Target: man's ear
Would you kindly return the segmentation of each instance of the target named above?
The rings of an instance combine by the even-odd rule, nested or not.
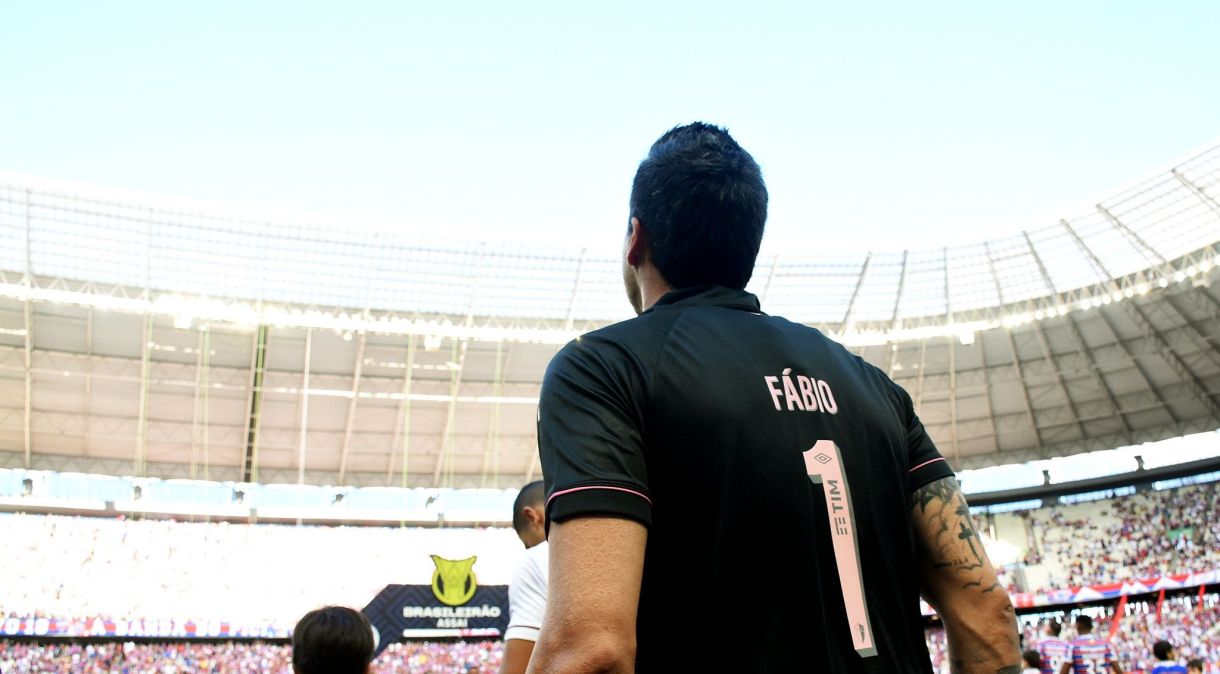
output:
[[[633,267],[637,267],[647,258],[647,246],[645,232],[645,227],[637,218],[632,217],[630,221],[631,227],[626,244],[626,259],[628,264]]]
[[[542,506],[523,506],[523,512],[530,523],[541,526],[545,526],[545,511]]]

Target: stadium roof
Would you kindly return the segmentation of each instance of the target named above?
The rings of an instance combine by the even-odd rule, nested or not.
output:
[[[537,475],[533,414],[541,375],[555,349],[579,333],[628,316],[617,259],[587,251],[531,245],[429,243],[401,233],[291,224],[108,191],[0,175],[0,465],[126,474],[325,483],[473,486],[511,485]],[[1008,237],[933,249],[820,256],[786,252],[761,256],[751,287],[768,311],[819,327],[886,371],[910,390],[933,437],[959,467],[979,467],[1113,447],[1220,427],[1220,303],[1212,286],[1220,244],[1220,143],[1087,208]]]

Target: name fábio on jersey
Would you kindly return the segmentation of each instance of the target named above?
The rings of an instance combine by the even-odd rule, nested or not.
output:
[[[765,376],[764,379],[775,409],[779,411],[793,411],[818,412],[837,414],[838,408],[830,385],[825,381],[803,375],[792,375],[792,368],[785,368],[780,376]]]

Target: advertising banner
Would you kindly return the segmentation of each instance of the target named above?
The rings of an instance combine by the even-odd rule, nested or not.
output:
[[[387,644],[403,640],[447,638],[475,638],[500,639],[505,632],[509,618],[507,585],[479,586],[474,568],[476,557],[459,560],[450,560],[432,555],[435,568],[430,585],[388,585],[363,610],[373,626],[376,633],[379,653]]]
[[[1091,601],[1120,598],[1125,596],[1149,593],[1157,590],[1202,586],[1220,581],[1220,570],[1210,570],[1204,572],[1176,574],[1115,583],[1100,584],[1039,591],[1009,593],[1016,609],[1026,608],[1047,607]],[[934,615],[934,610],[921,599],[921,608],[924,615]]]

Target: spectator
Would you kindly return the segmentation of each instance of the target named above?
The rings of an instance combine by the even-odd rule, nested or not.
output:
[[[309,612],[298,621],[292,635],[292,661],[294,674],[368,674],[370,665],[376,645],[370,623],[362,613],[346,607],[329,606]]]
[[[513,505],[513,526],[526,550],[526,554],[510,586],[510,619],[505,635],[505,652],[500,674],[524,674],[529,663],[534,645],[538,638],[546,603],[549,568],[545,524],[544,490],[542,481],[535,481],[522,488]]]
[[[1155,643],[1153,647],[1153,651],[1157,661],[1150,671],[1150,674],[1187,674],[1186,668],[1177,662],[1176,654],[1172,645],[1168,641],[1160,640]]]
[[[1042,660],[1037,650],[1028,649],[1023,652],[1022,659],[1023,657],[1024,668],[1021,674],[1040,674],[1042,667]]]

